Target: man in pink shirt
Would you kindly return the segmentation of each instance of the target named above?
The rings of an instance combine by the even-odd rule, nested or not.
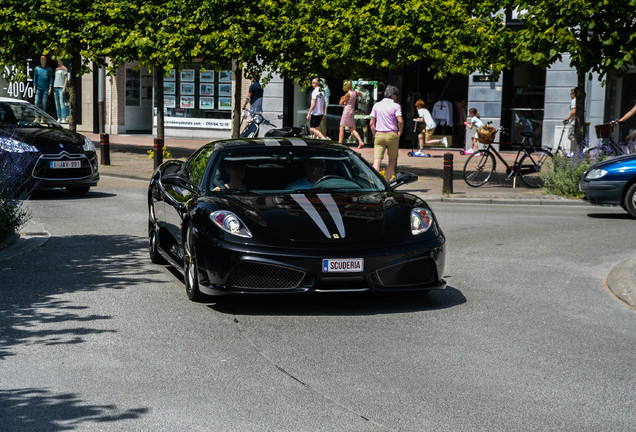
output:
[[[394,86],[388,85],[385,90],[384,99],[374,105],[371,114],[370,124],[371,130],[374,136],[374,161],[373,166],[379,172],[382,159],[386,150],[388,157],[388,163],[385,175],[386,180],[389,181],[394,174],[398,155],[399,144],[399,140],[403,130],[403,122],[401,106],[396,102],[399,94],[398,89]]]

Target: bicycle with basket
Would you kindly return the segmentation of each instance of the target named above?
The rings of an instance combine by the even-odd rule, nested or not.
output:
[[[510,165],[493,145],[497,133],[503,131],[502,127],[496,128],[491,126],[491,122],[477,129],[479,143],[485,144],[485,148],[478,150],[467,158],[463,170],[463,178],[470,187],[480,187],[489,181],[496,170],[497,164],[496,158],[506,167],[506,180],[513,179],[513,188],[516,187],[516,177],[519,177],[526,186],[532,188],[539,188],[543,186],[543,180],[541,173],[553,169],[553,155],[549,150],[541,147],[529,146],[524,142],[520,144],[514,162]]]

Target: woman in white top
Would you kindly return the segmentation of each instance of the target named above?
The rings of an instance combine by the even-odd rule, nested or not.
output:
[[[438,143],[448,147],[447,139],[444,137],[438,140],[437,139],[433,140],[431,138],[434,132],[436,125],[430,113],[426,108],[426,104],[422,99],[419,99],[415,102],[415,106],[418,112],[418,117],[414,119],[415,122],[424,123],[424,127],[422,131],[418,136],[419,150],[415,154],[419,156],[424,156],[424,143],[429,144],[434,144]]]
[[[68,69],[63,65],[62,60],[58,60],[58,66],[55,71],[53,87],[54,87],[54,96],[56,108],[57,118],[58,122],[62,122],[67,121],[66,108],[64,94],[66,90]]]
[[[474,126],[477,130],[480,127],[484,126],[484,122],[480,120],[480,116],[475,108],[470,108],[468,112],[470,119],[464,123],[471,130]],[[478,134],[477,133],[472,137],[471,144],[471,149],[465,151],[466,154],[471,154],[478,150]]]

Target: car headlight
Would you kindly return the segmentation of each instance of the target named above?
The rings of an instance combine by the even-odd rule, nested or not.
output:
[[[430,210],[423,208],[415,208],[411,210],[410,222],[411,226],[411,231],[413,235],[417,235],[427,231],[430,229],[434,222],[432,213]]]
[[[213,212],[210,216],[210,218],[215,224],[228,233],[242,237],[248,238],[252,237],[251,233],[244,223],[232,212],[223,210]]]
[[[96,152],[96,148],[93,142],[93,141],[86,137],[84,137],[85,142],[83,146],[83,150],[86,151],[91,151]]]
[[[17,153],[34,152],[38,152],[38,149],[35,147],[26,143],[13,138],[7,137],[0,137],[0,149],[9,152]]]
[[[585,179],[589,180],[593,180],[601,178],[606,175],[609,172],[603,169],[592,169],[585,174]]]

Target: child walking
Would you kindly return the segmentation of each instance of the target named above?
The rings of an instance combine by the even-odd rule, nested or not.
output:
[[[470,108],[468,112],[469,120],[463,123],[471,130],[474,126],[477,130],[480,127],[484,126],[484,124],[481,120],[479,114],[475,108]],[[478,135],[476,131],[471,140],[471,148],[465,151],[466,154],[471,154],[479,149],[478,144]]]
[[[426,108],[426,104],[422,99],[418,99],[415,103],[415,106],[418,112],[419,117],[414,119],[415,122],[424,122],[424,128],[418,136],[419,151],[416,152],[416,155],[423,156],[424,154],[423,147],[424,149],[424,143],[429,144],[433,144],[437,143],[442,144],[446,147],[448,147],[448,143],[446,137],[444,137],[438,140],[432,140],[431,137],[436,127],[436,125],[430,113]]]

